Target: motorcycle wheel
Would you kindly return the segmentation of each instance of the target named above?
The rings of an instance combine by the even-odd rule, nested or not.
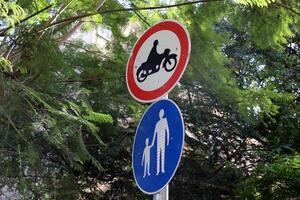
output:
[[[177,56],[176,54],[172,54],[166,58],[163,63],[163,66],[167,72],[171,72],[176,66],[177,64],[177,60],[176,56]]]
[[[136,74],[137,78],[137,79],[139,82],[143,82],[147,77],[147,71],[143,69],[139,68]]]

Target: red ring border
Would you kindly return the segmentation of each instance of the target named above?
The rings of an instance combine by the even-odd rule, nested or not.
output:
[[[167,93],[174,87],[181,77],[185,69],[188,62],[190,51],[190,39],[188,31],[184,27],[174,20],[168,20],[157,23],[145,31],[145,32],[138,40],[135,45],[133,49],[130,57],[127,64],[126,79],[127,86],[129,91],[134,98],[139,101],[144,102],[152,102],[158,99]],[[150,91],[145,91],[139,88],[135,82],[133,75],[134,64],[137,54],[141,47],[148,38],[155,33],[164,30],[168,30],[173,32],[178,38],[180,42],[181,50],[181,54],[175,71],[168,81],[164,85],[157,89]]]

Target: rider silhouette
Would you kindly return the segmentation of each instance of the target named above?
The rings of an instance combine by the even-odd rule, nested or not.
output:
[[[175,54],[170,54],[171,49],[166,48],[162,54],[157,53],[157,47],[160,41],[156,40],[153,42],[153,46],[148,55],[146,62],[143,62],[136,72],[137,79],[139,82],[143,82],[147,77],[148,76],[159,71],[161,69],[159,68],[164,68],[166,72],[170,72],[171,71],[176,67],[177,61],[177,55]]]
[[[158,71],[159,69],[159,67],[163,59],[170,53],[170,49],[165,49],[163,53],[161,54],[160,54],[157,52],[158,40],[156,40],[153,42],[153,46],[148,56],[147,61],[142,64],[147,70],[153,70]]]

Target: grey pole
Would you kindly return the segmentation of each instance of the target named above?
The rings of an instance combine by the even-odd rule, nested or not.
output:
[[[169,185],[167,184],[161,191],[153,195],[153,200],[169,200]],[[168,94],[167,94],[161,99],[168,99]]]
[[[167,184],[161,191],[153,195],[153,200],[169,200],[169,185]]]

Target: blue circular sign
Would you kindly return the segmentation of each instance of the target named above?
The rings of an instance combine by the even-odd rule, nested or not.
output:
[[[140,189],[147,194],[153,194],[159,192],[172,179],[179,164],[182,153],[184,142],[184,125],[182,115],[177,105],[173,101],[166,99],[160,100],[152,104],[145,112],[137,128],[133,145],[132,160],[132,164],[135,181]]]

